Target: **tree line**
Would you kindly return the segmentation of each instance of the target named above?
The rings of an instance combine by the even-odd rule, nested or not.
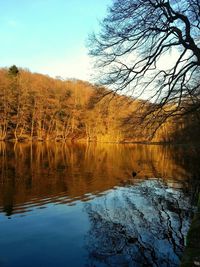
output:
[[[132,98],[114,93],[101,86],[78,80],[63,80],[59,78],[54,79],[47,76],[36,73],[32,73],[24,69],[19,69],[15,66],[11,66],[13,67],[0,69],[0,141],[12,139],[16,141],[32,140],[43,141],[53,140],[54,141],[79,140],[105,142],[154,141],[172,141],[177,139],[177,133],[180,138],[189,139],[192,131],[194,137],[193,125],[198,124],[194,118],[181,118],[178,122],[171,118],[162,125],[154,135],[151,127],[141,128],[138,117],[138,108],[141,115],[147,108],[141,109],[142,100],[135,100]],[[149,104],[149,108],[154,104]],[[191,129],[191,123],[193,128]]]

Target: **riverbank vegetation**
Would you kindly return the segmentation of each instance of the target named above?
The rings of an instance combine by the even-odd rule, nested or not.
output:
[[[36,73],[32,73],[27,70],[19,69],[15,66],[8,68],[0,69],[0,140],[13,140],[20,141],[31,140],[44,141],[51,140],[56,141],[77,140],[107,142],[144,142],[148,141],[161,142],[185,141],[198,140],[199,133],[198,114],[188,115],[179,119],[170,118],[160,127],[155,132],[155,118],[153,128],[151,128],[151,123],[144,125],[142,121],[143,112],[152,108],[153,104],[149,102],[148,107],[143,105],[144,100],[136,100],[132,98],[114,93],[109,92],[106,88],[86,82],[78,80],[63,80],[60,78],[54,79],[47,76]]]

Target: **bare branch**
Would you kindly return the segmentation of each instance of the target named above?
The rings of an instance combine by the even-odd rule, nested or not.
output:
[[[199,0],[182,0],[178,1],[172,0],[114,0],[107,16],[103,21],[101,25],[102,29],[100,33],[91,37],[90,44],[90,54],[96,58],[96,66],[100,72],[99,82],[103,85],[110,86],[110,88],[117,92],[127,92],[132,90],[134,98],[141,98],[149,100],[143,102],[149,106],[149,101],[156,103],[150,110],[151,113],[157,111],[157,116],[164,115],[163,121],[176,113],[180,115],[180,111],[184,110],[187,100],[193,99],[194,105],[198,110],[199,102],[199,94],[200,82],[198,78],[200,67],[200,5]],[[166,58],[171,61],[170,67],[168,69],[165,63]],[[177,54],[176,58],[170,58],[170,52]],[[148,111],[145,116],[147,118],[151,117]],[[196,111],[190,105],[191,110]],[[170,112],[162,112],[170,109]]]

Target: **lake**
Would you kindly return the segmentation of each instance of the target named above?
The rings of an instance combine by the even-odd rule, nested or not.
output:
[[[6,143],[1,142],[0,147],[0,267],[42,267],[46,266],[71,267],[94,267],[121,266],[125,267],[154,266],[162,267],[167,266],[179,266],[185,245],[186,237],[195,208],[194,203],[194,197],[197,191],[199,173],[198,155],[200,151],[199,147],[178,145],[152,145],[132,144],[128,145],[116,144],[91,144],[33,143],[34,144]],[[135,177],[132,172],[138,173]]]

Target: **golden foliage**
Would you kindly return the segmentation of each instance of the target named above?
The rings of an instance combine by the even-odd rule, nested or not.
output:
[[[18,75],[9,75],[9,69],[0,69],[0,140],[14,139],[18,141],[30,140],[47,141],[45,140],[64,141],[69,140],[73,141],[77,140],[107,142],[144,142],[149,141],[152,137],[152,131],[151,126],[142,128],[135,111],[139,109],[142,101],[134,100],[129,97],[115,94],[101,87],[92,85],[92,84],[78,80],[68,80],[54,79],[47,76],[20,69]],[[183,135],[187,135],[189,131],[190,127],[187,120],[179,119],[179,124],[173,119],[169,119],[161,126],[154,136],[152,140],[158,142],[163,141],[167,142],[177,140],[177,133],[183,140]],[[143,114],[144,109],[140,109],[139,113]],[[190,124],[195,123],[190,120]]]

